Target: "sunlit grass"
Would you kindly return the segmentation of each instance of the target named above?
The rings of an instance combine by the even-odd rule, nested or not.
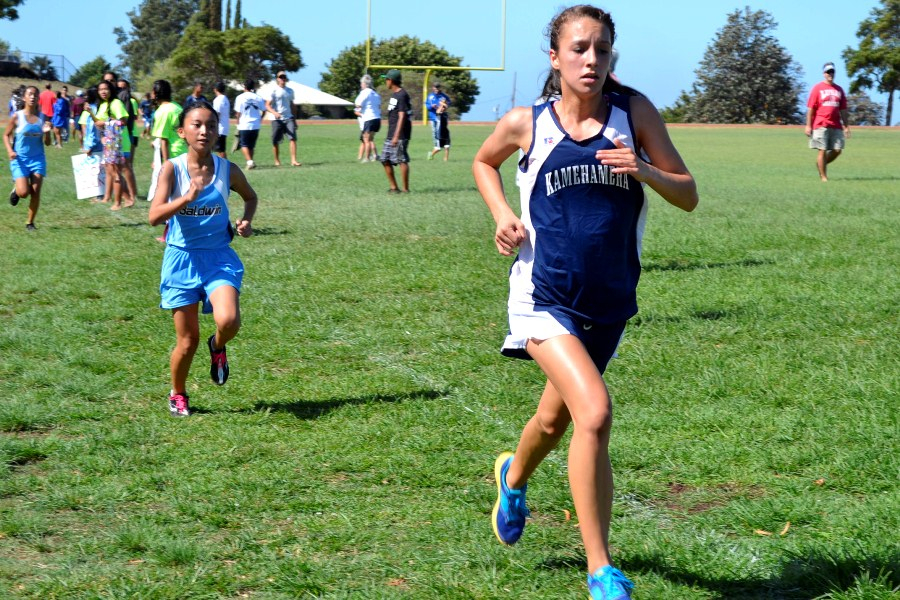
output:
[[[529,498],[534,520],[514,550],[497,545],[490,528],[493,457],[512,448],[541,391],[542,378],[534,364],[501,358],[496,350],[504,334],[507,260],[492,248],[493,224],[472,183],[470,161],[488,127],[455,126],[451,162],[426,162],[428,130],[418,126],[412,144],[411,195],[390,196],[381,166],[355,163],[358,131],[353,125],[300,125],[300,169],[274,168],[264,133],[250,180],[261,197],[254,238],[234,242],[246,266],[242,330],[228,349],[233,378],[222,389],[210,384],[205,356],[199,352],[188,383],[196,416],[174,421],[167,412],[168,355],[174,340],[170,314],[157,309],[161,247],[146,220],[146,205],[116,213],[73,198],[68,152],[48,149],[50,172],[36,234],[25,233],[23,207],[0,206],[4,278],[0,290],[0,596],[19,598],[507,598],[583,598],[584,558],[566,481],[565,445],[549,457],[530,483]],[[801,129],[675,129],[672,134],[698,181],[702,205],[691,215],[667,206],[652,193],[638,314],[607,374],[617,411],[611,451],[617,479],[612,540],[617,564],[637,582],[635,598],[825,598],[847,600],[888,598],[900,583],[897,320],[900,213],[896,156],[899,132],[858,130],[822,185]],[[138,149],[142,194],[146,189],[148,149]],[[513,195],[511,162],[503,173]]]

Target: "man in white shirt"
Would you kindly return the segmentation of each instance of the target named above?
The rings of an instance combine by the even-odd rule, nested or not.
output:
[[[301,166],[297,159],[296,128],[296,122],[292,114],[293,90],[287,86],[287,74],[283,71],[279,71],[276,76],[276,86],[266,101],[266,109],[273,114],[272,129],[272,140],[275,166],[280,166],[279,145],[286,135],[289,140],[292,166]]]
[[[247,162],[246,166],[248,170],[256,167],[253,157],[264,110],[266,104],[262,97],[255,93],[256,83],[253,79],[248,78],[244,83],[244,92],[235,98],[235,112],[238,116],[238,125],[239,145]]]
[[[212,103],[214,109],[218,116],[218,137],[216,142],[215,151],[221,158],[226,158],[226,144],[227,136],[230,130],[230,120],[231,108],[229,99],[225,94],[225,82],[219,81],[214,86],[215,97]]]

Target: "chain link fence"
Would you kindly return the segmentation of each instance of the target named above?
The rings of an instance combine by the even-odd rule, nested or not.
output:
[[[4,56],[0,56],[0,75],[24,77],[31,77],[44,80],[68,81],[76,70],[73,64],[63,55],[48,54],[15,50]]]

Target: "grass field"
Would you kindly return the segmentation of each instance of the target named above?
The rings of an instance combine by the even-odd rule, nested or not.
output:
[[[515,444],[543,386],[534,364],[502,358],[497,351],[504,334],[507,260],[492,247],[493,222],[474,188],[469,164],[488,126],[455,126],[452,161],[425,162],[429,134],[419,125],[412,144],[411,195],[390,196],[381,166],[356,163],[355,125],[301,125],[301,169],[273,168],[264,132],[251,182],[261,198],[254,237],[234,241],[246,267],[242,330],[228,348],[232,377],[222,389],[210,383],[205,353],[198,353],[188,386],[196,416],[178,421],[167,414],[168,354],[175,338],[169,313],[157,309],[161,246],[146,219],[146,204],[116,213],[74,198],[68,151],[49,149],[50,173],[35,234],[24,231],[24,205],[0,208],[0,598],[584,598],[585,561],[566,481],[565,441],[532,478],[528,497],[533,519],[516,548],[500,547],[490,530],[494,457]],[[636,582],[635,599],[796,599],[868,600],[894,598],[900,585],[900,363],[898,357],[900,298],[900,131],[857,129],[824,185],[798,128],[674,128],[673,137],[698,181],[702,203],[692,215],[671,208],[652,193],[638,314],[606,376],[617,408],[611,449],[616,481],[612,542],[616,563]],[[149,152],[146,143],[137,151],[142,194],[147,190]],[[513,191],[511,162],[503,175]]]

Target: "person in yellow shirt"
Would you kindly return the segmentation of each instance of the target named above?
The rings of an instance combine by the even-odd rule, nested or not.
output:
[[[103,155],[100,163],[106,167],[106,184],[103,198],[98,202],[107,203],[112,197],[113,203],[110,210],[120,210],[122,206],[122,188],[123,166],[127,164],[124,153],[131,150],[130,136],[122,135],[123,124],[127,123],[127,110],[124,104],[115,96],[116,90],[113,84],[103,80],[98,86],[98,92],[100,100],[96,113],[91,115],[94,120],[95,125],[103,130]]]

